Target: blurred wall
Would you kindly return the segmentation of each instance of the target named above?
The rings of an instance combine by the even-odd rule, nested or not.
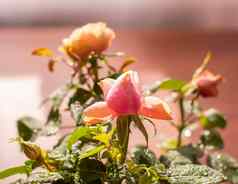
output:
[[[140,27],[157,26],[168,28],[195,28],[230,29],[228,30],[238,29],[238,0],[211,0],[207,1],[203,0],[117,0],[119,1],[113,0],[0,0],[0,26],[19,25],[47,25],[76,24],[80,24],[92,21],[105,21],[114,26]]]

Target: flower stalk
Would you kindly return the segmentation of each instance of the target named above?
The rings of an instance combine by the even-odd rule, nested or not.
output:
[[[125,162],[128,149],[129,140],[130,128],[129,130],[130,126],[131,120],[130,116],[123,116],[118,118],[116,123],[117,129],[117,133],[121,148],[122,152],[121,161],[122,164]]]
[[[177,129],[178,129],[177,145],[177,148],[181,147],[182,143],[182,137],[183,131],[186,126],[185,118],[184,103],[183,105],[184,100],[183,98],[185,97],[182,97],[180,98],[178,104],[179,102],[180,116],[180,124]]]

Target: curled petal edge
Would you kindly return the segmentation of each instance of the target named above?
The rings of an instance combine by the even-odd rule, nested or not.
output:
[[[139,114],[140,114],[147,117],[155,119],[164,120],[170,120],[174,119],[172,117],[170,108],[167,103],[166,103],[159,98],[158,97],[150,96],[149,96],[144,98],[144,101],[140,110]]]

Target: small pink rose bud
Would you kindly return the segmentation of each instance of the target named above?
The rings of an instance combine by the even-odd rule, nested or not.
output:
[[[222,82],[222,76],[220,75],[216,75],[207,70],[205,70],[197,77],[193,80],[193,83],[196,85],[201,96],[206,97],[215,97],[219,94],[218,93],[217,85]]]

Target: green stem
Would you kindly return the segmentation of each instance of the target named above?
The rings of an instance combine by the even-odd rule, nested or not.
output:
[[[131,121],[129,116],[125,116],[123,117],[118,117],[117,122],[117,132],[118,136],[122,151],[121,163],[124,163],[125,162],[128,149],[129,137],[130,130],[129,132],[130,121]]]
[[[184,109],[183,100],[184,100],[182,96],[179,101],[179,107],[180,111],[181,123],[179,127],[178,125],[178,133],[177,144],[177,148],[179,148],[181,146],[182,142],[182,134],[185,127],[185,113]]]
[[[98,65],[98,58],[96,56],[92,56],[91,60],[90,58],[91,63],[91,67],[93,75],[94,75],[94,82],[98,82],[99,78],[98,73],[98,68],[99,70]]]
[[[125,162],[128,149],[129,137],[129,123],[125,131],[126,132],[125,135],[125,139],[123,145],[123,153],[122,162],[124,163]]]

